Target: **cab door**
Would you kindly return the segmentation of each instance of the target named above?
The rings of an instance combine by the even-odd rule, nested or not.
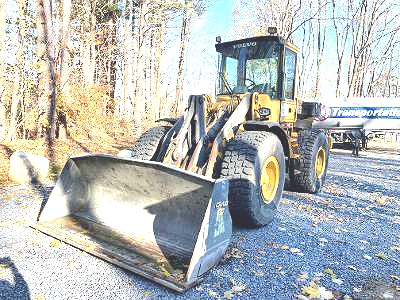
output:
[[[281,104],[280,123],[290,123],[295,122],[296,118],[296,108],[295,93],[296,83],[295,79],[296,75],[297,53],[285,46],[284,53],[284,57],[283,61],[284,65],[283,67],[284,73],[283,92]]]

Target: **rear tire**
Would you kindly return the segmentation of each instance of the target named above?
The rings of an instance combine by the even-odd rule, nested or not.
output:
[[[136,159],[145,160],[156,160],[160,151],[161,146],[163,138],[172,127],[173,126],[159,126],[150,129],[143,134],[137,141],[134,145],[131,151],[132,154],[132,158]]]
[[[291,172],[290,180],[293,187],[296,191],[312,193],[316,193],[320,191],[325,181],[329,157],[329,144],[326,135],[321,130],[304,130],[299,133],[298,142],[299,146],[300,160],[299,169],[294,172]]]
[[[285,160],[283,148],[280,141],[277,136],[269,132],[253,131],[246,131],[238,134],[226,147],[224,158],[222,163],[221,178],[229,178],[229,207],[232,218],[235,224],[247,227],[259,227],[267,224],[271,222],[275,214],[281,198],[285,179]]]

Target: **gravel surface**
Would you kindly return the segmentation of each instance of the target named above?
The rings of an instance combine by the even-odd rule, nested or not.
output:
[[[11,186],[0,189],[0,299],[156,299],[160,298],[195,299],[216,298],[239,299],[306,299],[305,295],[323,298],[350,299],[400,299],[400,155],[395,153],[361,152],[360,157],[353,157],[349,151],[335,151],[331,155],[326,183],[321,193],[313,195],[285,191],[277,217],[270,226],[255,230],[234,229],[231,245],[224,259],[208,273],[201,284],[183,294],[179,294],[132,273],[128,272],[36,231],[28,226],[35,220],[43,199],[47,198],[52,188],[52,183],[41,186]]]

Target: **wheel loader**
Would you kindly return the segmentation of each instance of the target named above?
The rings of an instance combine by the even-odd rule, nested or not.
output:
[[[229,244],[232,231],[232,224],[253,228],[263,226],[271,222],[277,211],[287,176],[293,189],[310,193],[317,193],[324,184],[329,154],[329,146],[324,131],[311,129],[313,120],[320,115],[320,103],[300,101],[296,95],[296,81],[297,47],[277,36],[273,34],[222,43],[217,38],[216,49],[219,59],[217,91],[215,99],[207,95],[191,95],[182,117],[162,119],[160,125],[146,131],[123,157],[100,154],[72,157],[66,163],[47,202],[43,204],[34,228],[96,256],[180,292],[199,282],[204,276],[223,256]]]

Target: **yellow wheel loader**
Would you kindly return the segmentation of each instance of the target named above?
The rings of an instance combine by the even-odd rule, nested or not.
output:
[[[165,125],[152,128],[141,137],[124,158],[105,155],[91,155],[69,158],[47,202],[43,204],[34,228],[112,263],[181,292],[196,284],[211,267],[218,263],[229,245],[233,223],[248,227],[258,227],[270,223],[277,210],[287,174],[293,187],[299,191],[315,193],[321,189],[325,179],[329,154],[327,138],[323,131],[312,129],[312,121],[320,115],[321,105],[313,102],[301,102],[296,96],[296,69],[298,48],[277,36],[271,35],[222,43],[217,39],[216,49],[219,55],[218,88],[215,102],[207,95],[190,95],[183,117],[162,119]]]

